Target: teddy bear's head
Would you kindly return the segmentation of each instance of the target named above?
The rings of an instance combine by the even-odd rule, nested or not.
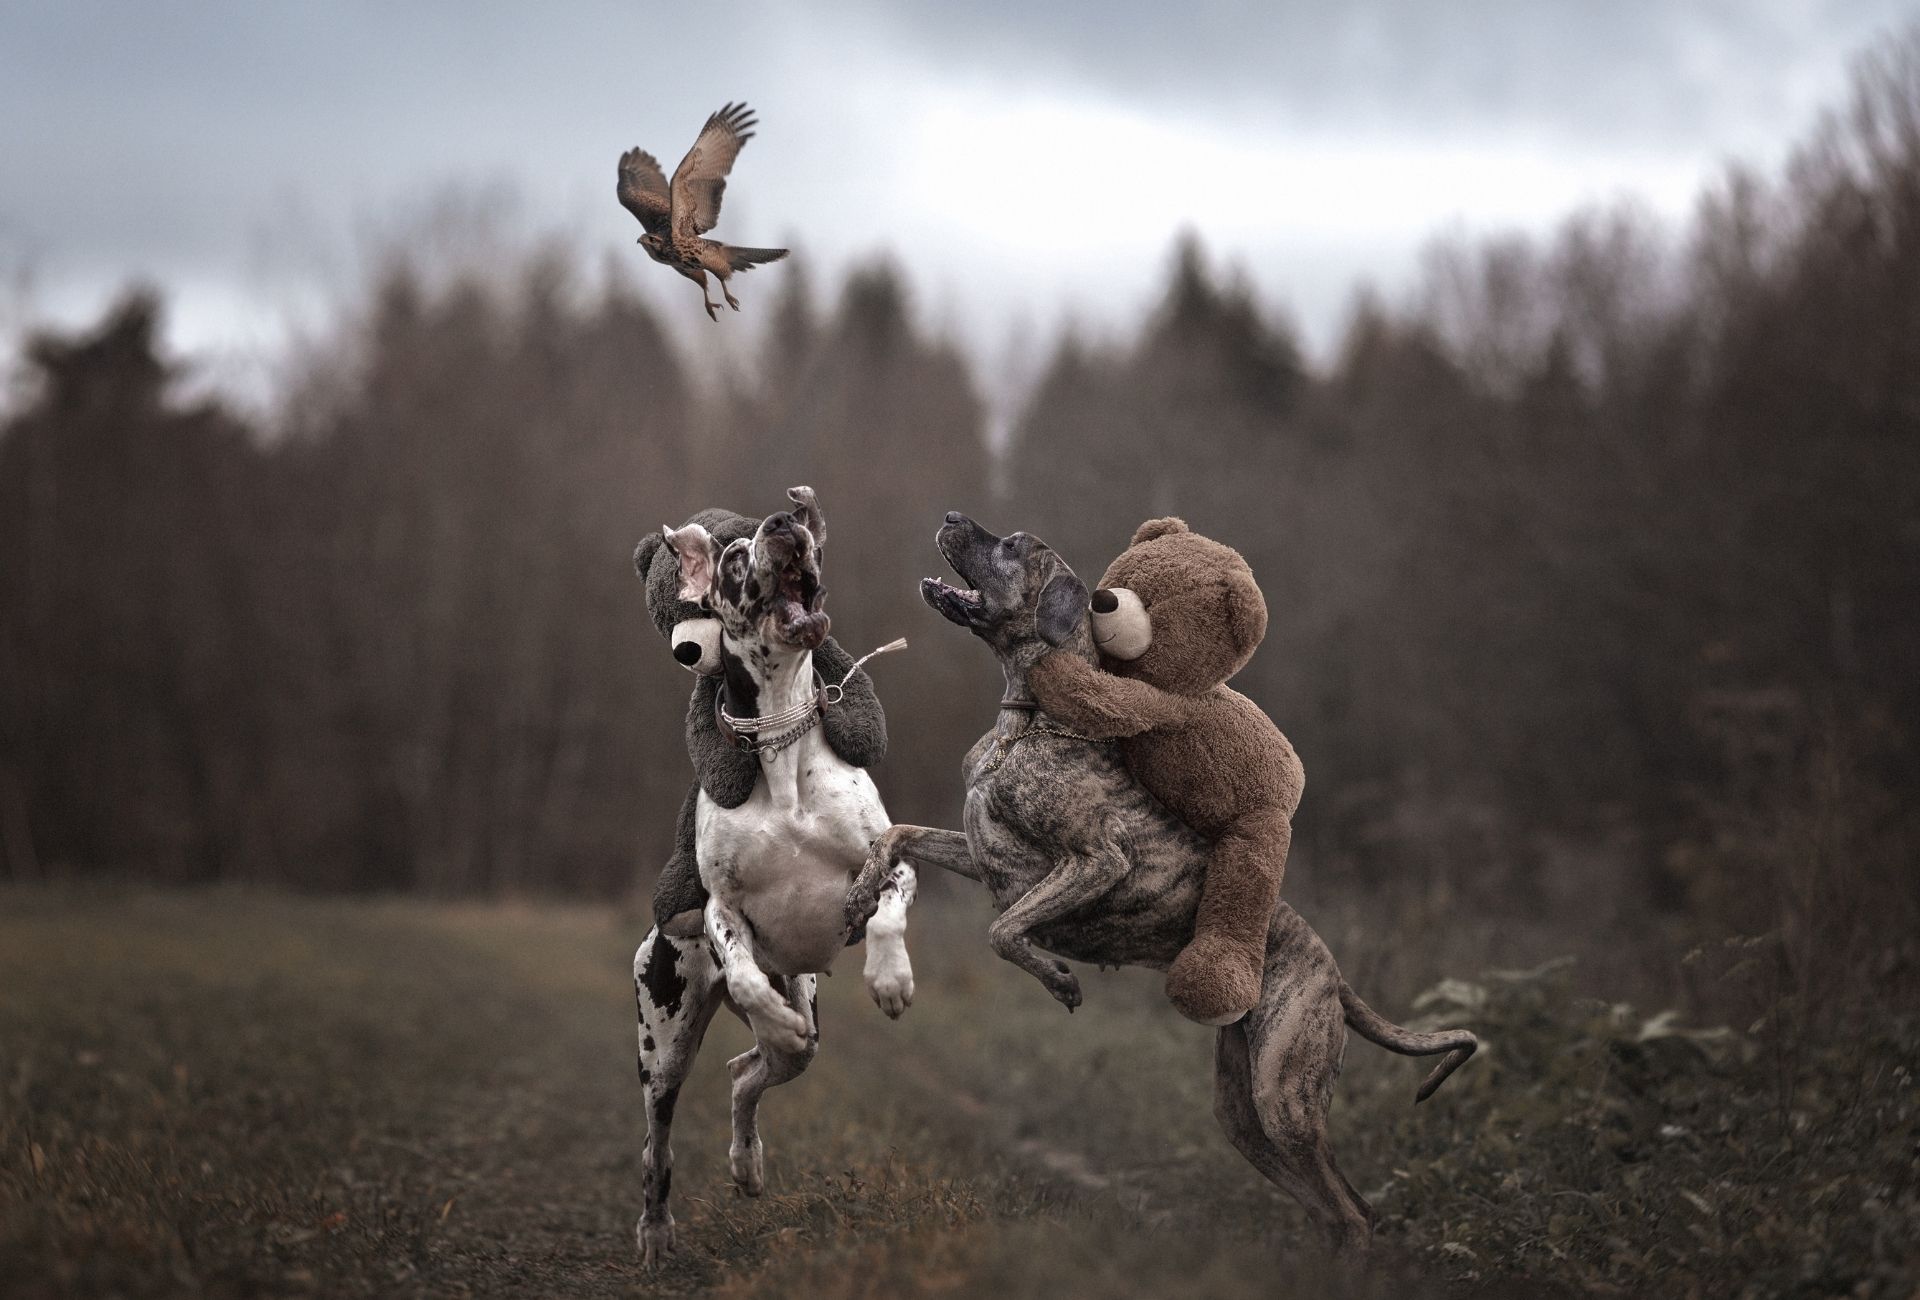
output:
[[[1247,563],[1236,550],[1191,531],[1181,519],[1171,517],[1146,521],[1135,533],[1129,546],[1108,568],[1091,600],[1092,633],[1108,668],[1176,694],[1200,694],[1228,680],[1247,663],[1264,636],[1267,620],[1265,601]]]
[[[696,673],[708,674],[719,671],[720,622],[697,602],[679,599],[681,580],[679,562],[672,548],[664,544],[663,534],[656,532],[643,537],[634,554],[635,569],[645,583],[647,611],[661,635],[670,642],[675,660]],[[701,524],[722,546],[737,539],[753,537],[761,522],[718,507],[697,512],[688,522]]]

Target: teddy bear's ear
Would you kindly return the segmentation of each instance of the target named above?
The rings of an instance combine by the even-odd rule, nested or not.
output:
[[[1249,573],[1227,581],[1225,592],[1225,609],[1228,631],[1233,643],[1244,654],[1250,655],[1261,643],[1267,626],[1268,612],[1262,594]]]
[[[648,578],[652,561],[655,555],[664,543],[663,535],[656,533],[650,533],[642,538],[633,555],[633,561],[636,572],[644,580]]]
[[[1137,545],[1169,534],[1190,532],[1188,526],[1181,518],[1168,516],[1149,520],[1140,525],[1134,533],[1130,545]]]

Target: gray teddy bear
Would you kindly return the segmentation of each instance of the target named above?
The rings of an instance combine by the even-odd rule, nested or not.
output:
[[[697,674],[684,732],[697,783],[689,790],[678,815],[673,851],[657,882],[652,900],[655,925],[673,932],[697,933],[708,895],[698,872],[695,836],[697,798],[702,789],[720,807],[735,808],[749,799],[760,771],[759,758],[730,744],[720,735],[715,718],[715,699],[719,684],[718,622],[701,605],[679,599],[679,561],[658,532],[642,539],[633,556],[637,572],[646,584],[646,604],[655,626],[673,647],[674,658]],[[870,768],[884,757],[887,745],[885,716],[868,674],[829,636],[813,654],[813,665],[827,684],[844,683],[840,699],[823,713],[822,725],[826,741],[845,762]],[[701,524],[721,545],[754,535],[762,522],[718,507],[697,512],[689,522]]]

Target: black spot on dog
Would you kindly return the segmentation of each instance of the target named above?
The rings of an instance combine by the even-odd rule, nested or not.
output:
[[[728,713],[736,717],[757,717],[757,704],[759,688],[756,679],[743,662],[723,643],[721,650],[721,667],[723,682],[723,706]]]
[[[676,1105],[679,1087],[664,1090],[654,1101],[653,1109],[655,1122],[663,1126],[671,1123]]]
[[[643,1057],[638,1062],[638,1072],[639,1080],[643,1086],[647,1085],[650,1081],[651,1075],[650,1071]]]
[[[643,1037],[642,1049],[649,1052],[655,1050],[655,1040],[650,1034]]]
[[[654,1005],[670,1018],[678,1014],[687,984],[686,980],[677,970],[677,955],[673,945],[662,937],[656,940],[642,977],[642,981]]]

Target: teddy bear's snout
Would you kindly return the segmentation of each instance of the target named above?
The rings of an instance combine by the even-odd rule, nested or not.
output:
[[[709,675],[720,670],[720,651],[721,629],[717,619],[703,617],[683,620],[673,626],[669,636],[674,659],[684,667],[700,675]]]
[[[1127,587],[1100,588],[1090,599],[1091,628],[1093,639],[1100,654],[1110,659],[1128,661],[1136,660],[1146,653],[1152,641],[1151,616],[1137,594]]]

